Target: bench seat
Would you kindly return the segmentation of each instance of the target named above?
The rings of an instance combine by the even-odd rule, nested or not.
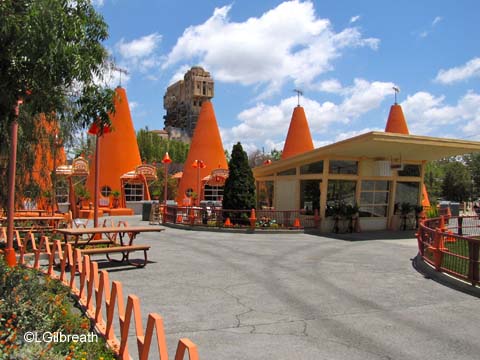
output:
[[[95,248],[81,249],[81,253],[87,255],[106,254],[108,261],[115,261],[122,262],[126,261],[130,264],[137,267],[145,267],[148,261],[147,256],[147,252],[151,247],[148,245],[131,245],[127,246],[119,246],[109,247]],[[133,262],[129,260],[129,254],[136,251],[144,251],[144,259],[143,263]],[[118,260],[112,259],[108,255],[112,253],[122,253],[122,260]]]

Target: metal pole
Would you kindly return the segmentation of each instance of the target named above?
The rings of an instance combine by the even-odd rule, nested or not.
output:
[[[51,197],[52,209],[52,215],[56,214],[55,213],[56,197],[56,165],[57,145],[58,136],[56,133],[55,135],[53,147],[54,146],[53,152],[54,150],[53,157],[53,163],[52,184],[52,193]]]
[[[200,202],[200,162],[198,163],[197,172],[197,206],[199,206]]]
[[[168,163],[166,162],[164,163],[165,169],[165,177],[164,182],[165,180],[164,191],[164,204],[166,207],[167,199],[168,181]]]
[[[11,127],[11,137],[10,158],[9,167],[8,190],[7,217],[7,246],[5,250],[5,256],[8,266],[12,267],[16,266],[16,258],[15,251],[13,247],[14,220],[15,206],[15,187],[16,165],[16,160],[18,133],[18,122],[17,122],[19,111],[19,102],[15,109],[15,117]]]
[[[96,137],[95,158],[95,168],[94,189],[94,227],[98,227],[98,197],[99,177],[99,170],[100,166],[99,151],[100,144],[99,140],[99,136],[97,133]]]

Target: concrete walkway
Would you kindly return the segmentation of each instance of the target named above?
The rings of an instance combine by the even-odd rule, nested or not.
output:
[[[197,344],[201,360],[231,359],[245,360],[262,359],[330,359],[420,359],[480,359],[480,302],[478,298],[455,290],[428,279],[414,269],[411,259],[418,253],[415,238],[387,240],[394,234],[388,232],[375,234],[376,240],[365,240],[365,234],[360,234],[361,241],[352,241],[305,234],[242,234],[189,231],[168,228],[161,234],[143,234],[136,239],[136,244],[150,244],[149,265],[143,269],[128,267],[116,268],[107,263],[111,280],[122,280],[125,295],[132,293],[140,297],[145,326],[147,313],[156,312],[163,316],[167,336],[169,357],[173,358],[178,339],[186,336]],[[145,224],[138,216],[127,218],[130,224]],[[130,352],[136,355],[136,346],[131,328]],[[152,347],[152,359],[158,358],[157,351]],[[101,255],[93,258],[102,260]]]

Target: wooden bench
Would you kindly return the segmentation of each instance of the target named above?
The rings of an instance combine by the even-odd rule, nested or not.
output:
[[[148,261],[147,256],[147,252],[151,247],[148,245],[129,245],[127,246],[117,246],[111,247],[97,248],[81,249],[81,253],[87,255],[106,254],[106,256],[109,261],[122,262],[126,261],[130,264],[137,267],[145,267]],[[136,251],[144,251],[144,259],[143,263],[133,262],[129,260],[129,254]],[[122,253],[122,259],[118,260],[110,258],[109,253]]]

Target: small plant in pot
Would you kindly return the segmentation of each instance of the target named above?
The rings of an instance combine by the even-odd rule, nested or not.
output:
[[[121,194],[119,190],[114,190],[111,192],[112,198],[113,196],[112,207],[114,208],[118,208],[119,206],[119,199]]]
[[[77,204],[81,209],[85,204],[88,204],[88,200],[90,200],[90,194],[89,192],[84,185],[83,185],[80,184],[75,187],[75,192],[77,199],[78,197]]]

